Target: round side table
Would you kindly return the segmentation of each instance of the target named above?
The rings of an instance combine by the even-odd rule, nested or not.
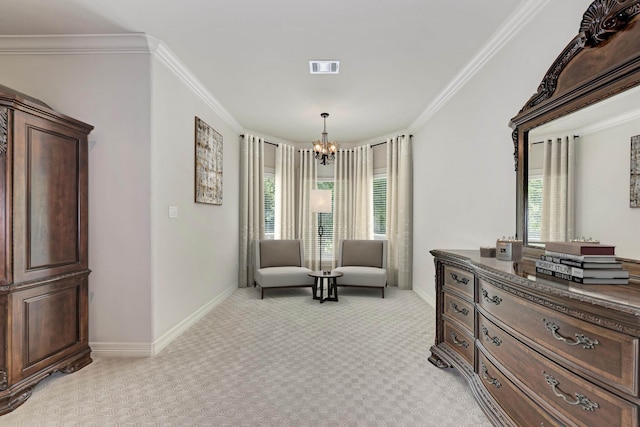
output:
[[[314,271],[308,274],[309,276],[314,277],[314,283],[312,288],[313,292],[313,299],[318,300],[322,303],[326,301],[338,301],[338,293],[336,279],[344,274],[340,272],[324,271]],[[324,294],[325,283],[327,287],[327,294],[325,298]]]

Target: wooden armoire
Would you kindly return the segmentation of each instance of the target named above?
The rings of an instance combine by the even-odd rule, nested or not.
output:
[[[58,113],[40,101],[0,85],[0,414],[11,411],[28,399],[39,381],[56,371],[73,372],[91,363],[88,341],[88,184],[88,136],[92,126]]]

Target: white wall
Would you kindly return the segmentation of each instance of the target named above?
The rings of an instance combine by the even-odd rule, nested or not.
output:
[[[576,150],[576,231],[578,236],[592,237],[606,243],[616,245],[616,256],[636,259],[640,258],[640,209],[630,208],[630,136],[640,135],[640,120],[637,119],[599,132],[588,134],[581,134]]]
[[[92,124],[95,128],[89,136],[89,266],[92,271],[89,277],[89,340],[94,350],[124,346],[148,345],[151,337],[150,202],[150,111],[149,54],[125,54],[47,55],[41,54],[1,55],[0,83],[42,100],[61,113]]]
[[[154,58],[152,62],[152,173],[151,222],[153,297],[153,341],[179,333],[180,325],[189,326],[188,318],[204,314],[213,302],[219,300],[237,289],[238,272],[239,204],[239,134],[235,132],[198,96],[159,60]],[[195,116],[199,117],[223,136],[223,205],[194,203],[194,128]],[[178,206],[178,219],[169,219],[168,205]]]
[[[0,83],[46,102],[55,110],[95,126],[89,138],[89,266],[92,271],[89,280],[89,341],[94,353],[139,356],[155,354],[214,305],[237,289],[239,218],[239,126],[196,81],[166,49],[158,51],[159,42],[136,33],[131,35],[20,39],[21,54],[3,54],[0,70]],[[199,117],[223,135],[224,177],[223,206],[194,204],[194,160],[195,116]],[[168,205],[178,206],[179,218],[168,219]],[[53,55],[43,54],[52,44],[58,43]],[[2,40],[5,48],[10,40]]]
[[[469,81],[461,88],[447,104],[414,133],[414,290],[429,302],[435,302],[433,257],[428,252],[432,249],[477,249],[481,246],[494,246],[498,236],[515,234],[515,210],[516,176],[514,169],[512,138],[508,122],[534,92],[551,63],[578,31],[580,20],[590,2],[585,0],[566,2],[551,2],[530,22]]]

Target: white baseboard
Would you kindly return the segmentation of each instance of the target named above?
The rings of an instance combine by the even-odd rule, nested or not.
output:
[[[413,287],[413,291],[419,296],[428,304],[433,308],[435,309],[435,299],[431,296],[426,293],[423,289]]]
[[[96,356],[113,357],[148,357],[155,356],[175,339],[202,318],[210,311],[236,291],[238,289],[237,284],[230,286],[217,296],[152,343],[129,343],[107,342],[90,342],[89,344],[92,350],[92,355]]]

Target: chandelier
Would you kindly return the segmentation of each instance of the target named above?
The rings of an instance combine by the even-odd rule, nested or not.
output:
[[[312,143],[315,155],[315,159],[320,160],[320,164],[326,165],[335,159],[335,155],[337,151],[338,147],[337,143],[328,141],[328,134],[326,130],[326,118],[330,115],[327,113],[322,113],[321,116],[324,120],[324,128],[321,140],[316,141]]]

